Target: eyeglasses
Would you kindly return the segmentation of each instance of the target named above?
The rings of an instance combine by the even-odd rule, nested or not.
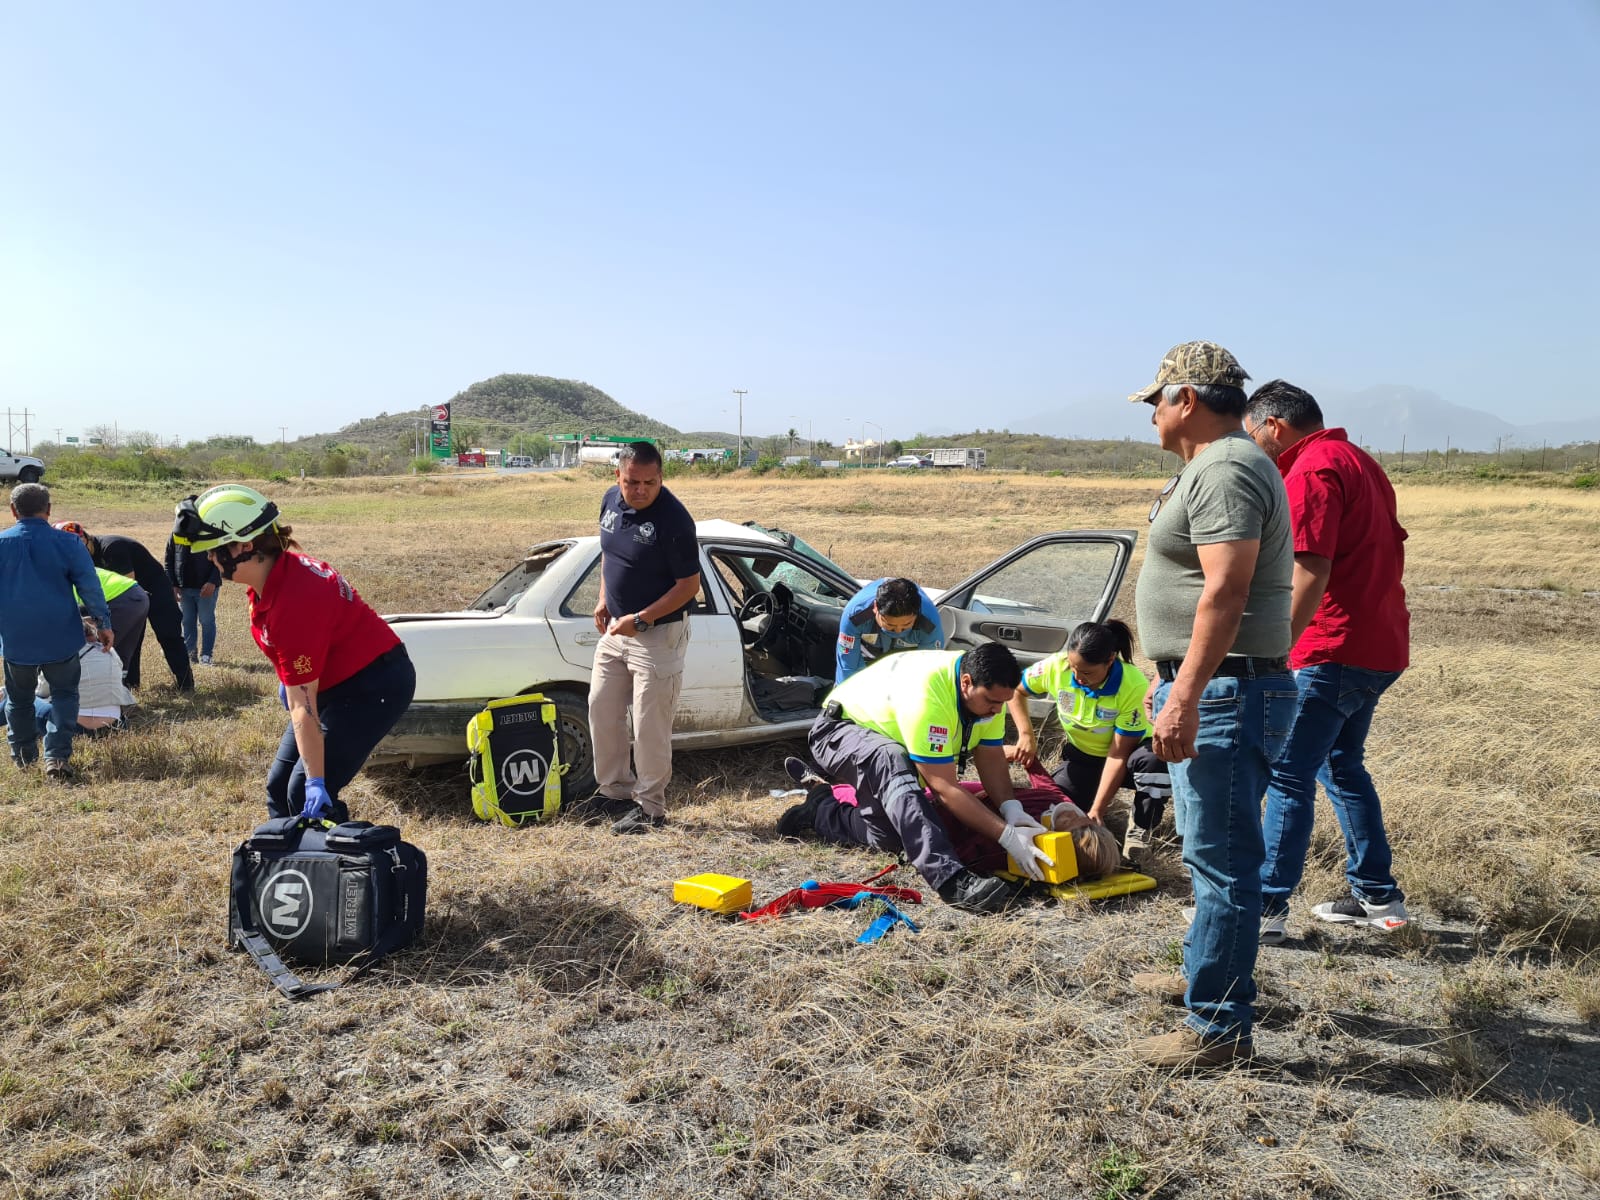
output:
[[[1153,524],[1165,500],[1173,493],[1181,478],[1181,472],[1169,479],[1160,492],[1149,510],[1148,521]]]

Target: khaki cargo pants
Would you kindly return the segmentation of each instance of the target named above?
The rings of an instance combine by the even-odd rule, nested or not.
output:
[[[634,800],[651,816],[665,815],[665,792],[671,777],[671,736],[689,637],[689,616],[681,620],[653,627],[634,638],[607,634],[600,639],[594,656],[589,699],[589,718],[598,790],[607,797]],[[625,714],[632,705],[631,763],[629,732]]]

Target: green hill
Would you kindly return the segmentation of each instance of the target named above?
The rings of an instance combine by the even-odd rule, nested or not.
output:
[[[473,384],[451,398],[453,423],[459,427],[476,426],[487,443],[499,443],[515,433],[536,434],[575,433],[620,435],[631,434],[664,438],[676,437],[674,428],[624,407],[601,390],[583,382],[537,375],[504,374]],[[388,447],[414,439],[417,418],[429,416],[432,407],[410,412],[381,414],[347,425],[334,434],[316,435],[301,441],[319,444],[330,441],[353,446]]]

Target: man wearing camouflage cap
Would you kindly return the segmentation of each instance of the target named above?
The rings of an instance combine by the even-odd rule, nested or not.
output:
[[[1232,354],[1213,342],[1176,345],[1163,360],[1154,382],[1129,398],[1152,405],[1152,421],[1162,447],[1179,455],[1185,464],[1152,505],[1146,556],[1135,591],[1140,640],[1157,667],[1153,748],[1171,767],[1175,817],[1195,895],[1195,915],[1183,943],[1183,975],[1135,975],[1135,988],[1184,1004],[1189,1014],[1179,1031],[1134,1043],[1129,1052],[1144,1063],[1171,1068],[1213,1067],[1250,1056],[1264,851],[1260,812],[1272,765],[1293,718],[1297,692],[1287,669],[1293,558],[1289,504],[1280,473],[1242,428],[1247,375]]]

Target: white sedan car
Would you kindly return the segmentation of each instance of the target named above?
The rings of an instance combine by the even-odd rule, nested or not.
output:
[[[804,737],[832,683],[841,610],[862,583],[791,533],[712,519],[697,523],[702,584],[689,612],[690,642],[675,723],[674,747],[696,749]],[[587,698],[594,645],[600,640],[592,619],[600,582],[598,536],[547,541],[533,548],[463,613],[389,615],[417,669],[416,699],[371,761],[421,763],[463,760],[467,721],[491,699],[540,691],[556,704],[568,796],[585,796],[594,786]],[[1035,537],[946,590],[933,592],[952,649],[994,639],[1010,646],[1024,666],[1061,648],[1070,629],[1081,621],[1104,619],[1115,600],[1137,537],[1133,530],[1055,532]]]

